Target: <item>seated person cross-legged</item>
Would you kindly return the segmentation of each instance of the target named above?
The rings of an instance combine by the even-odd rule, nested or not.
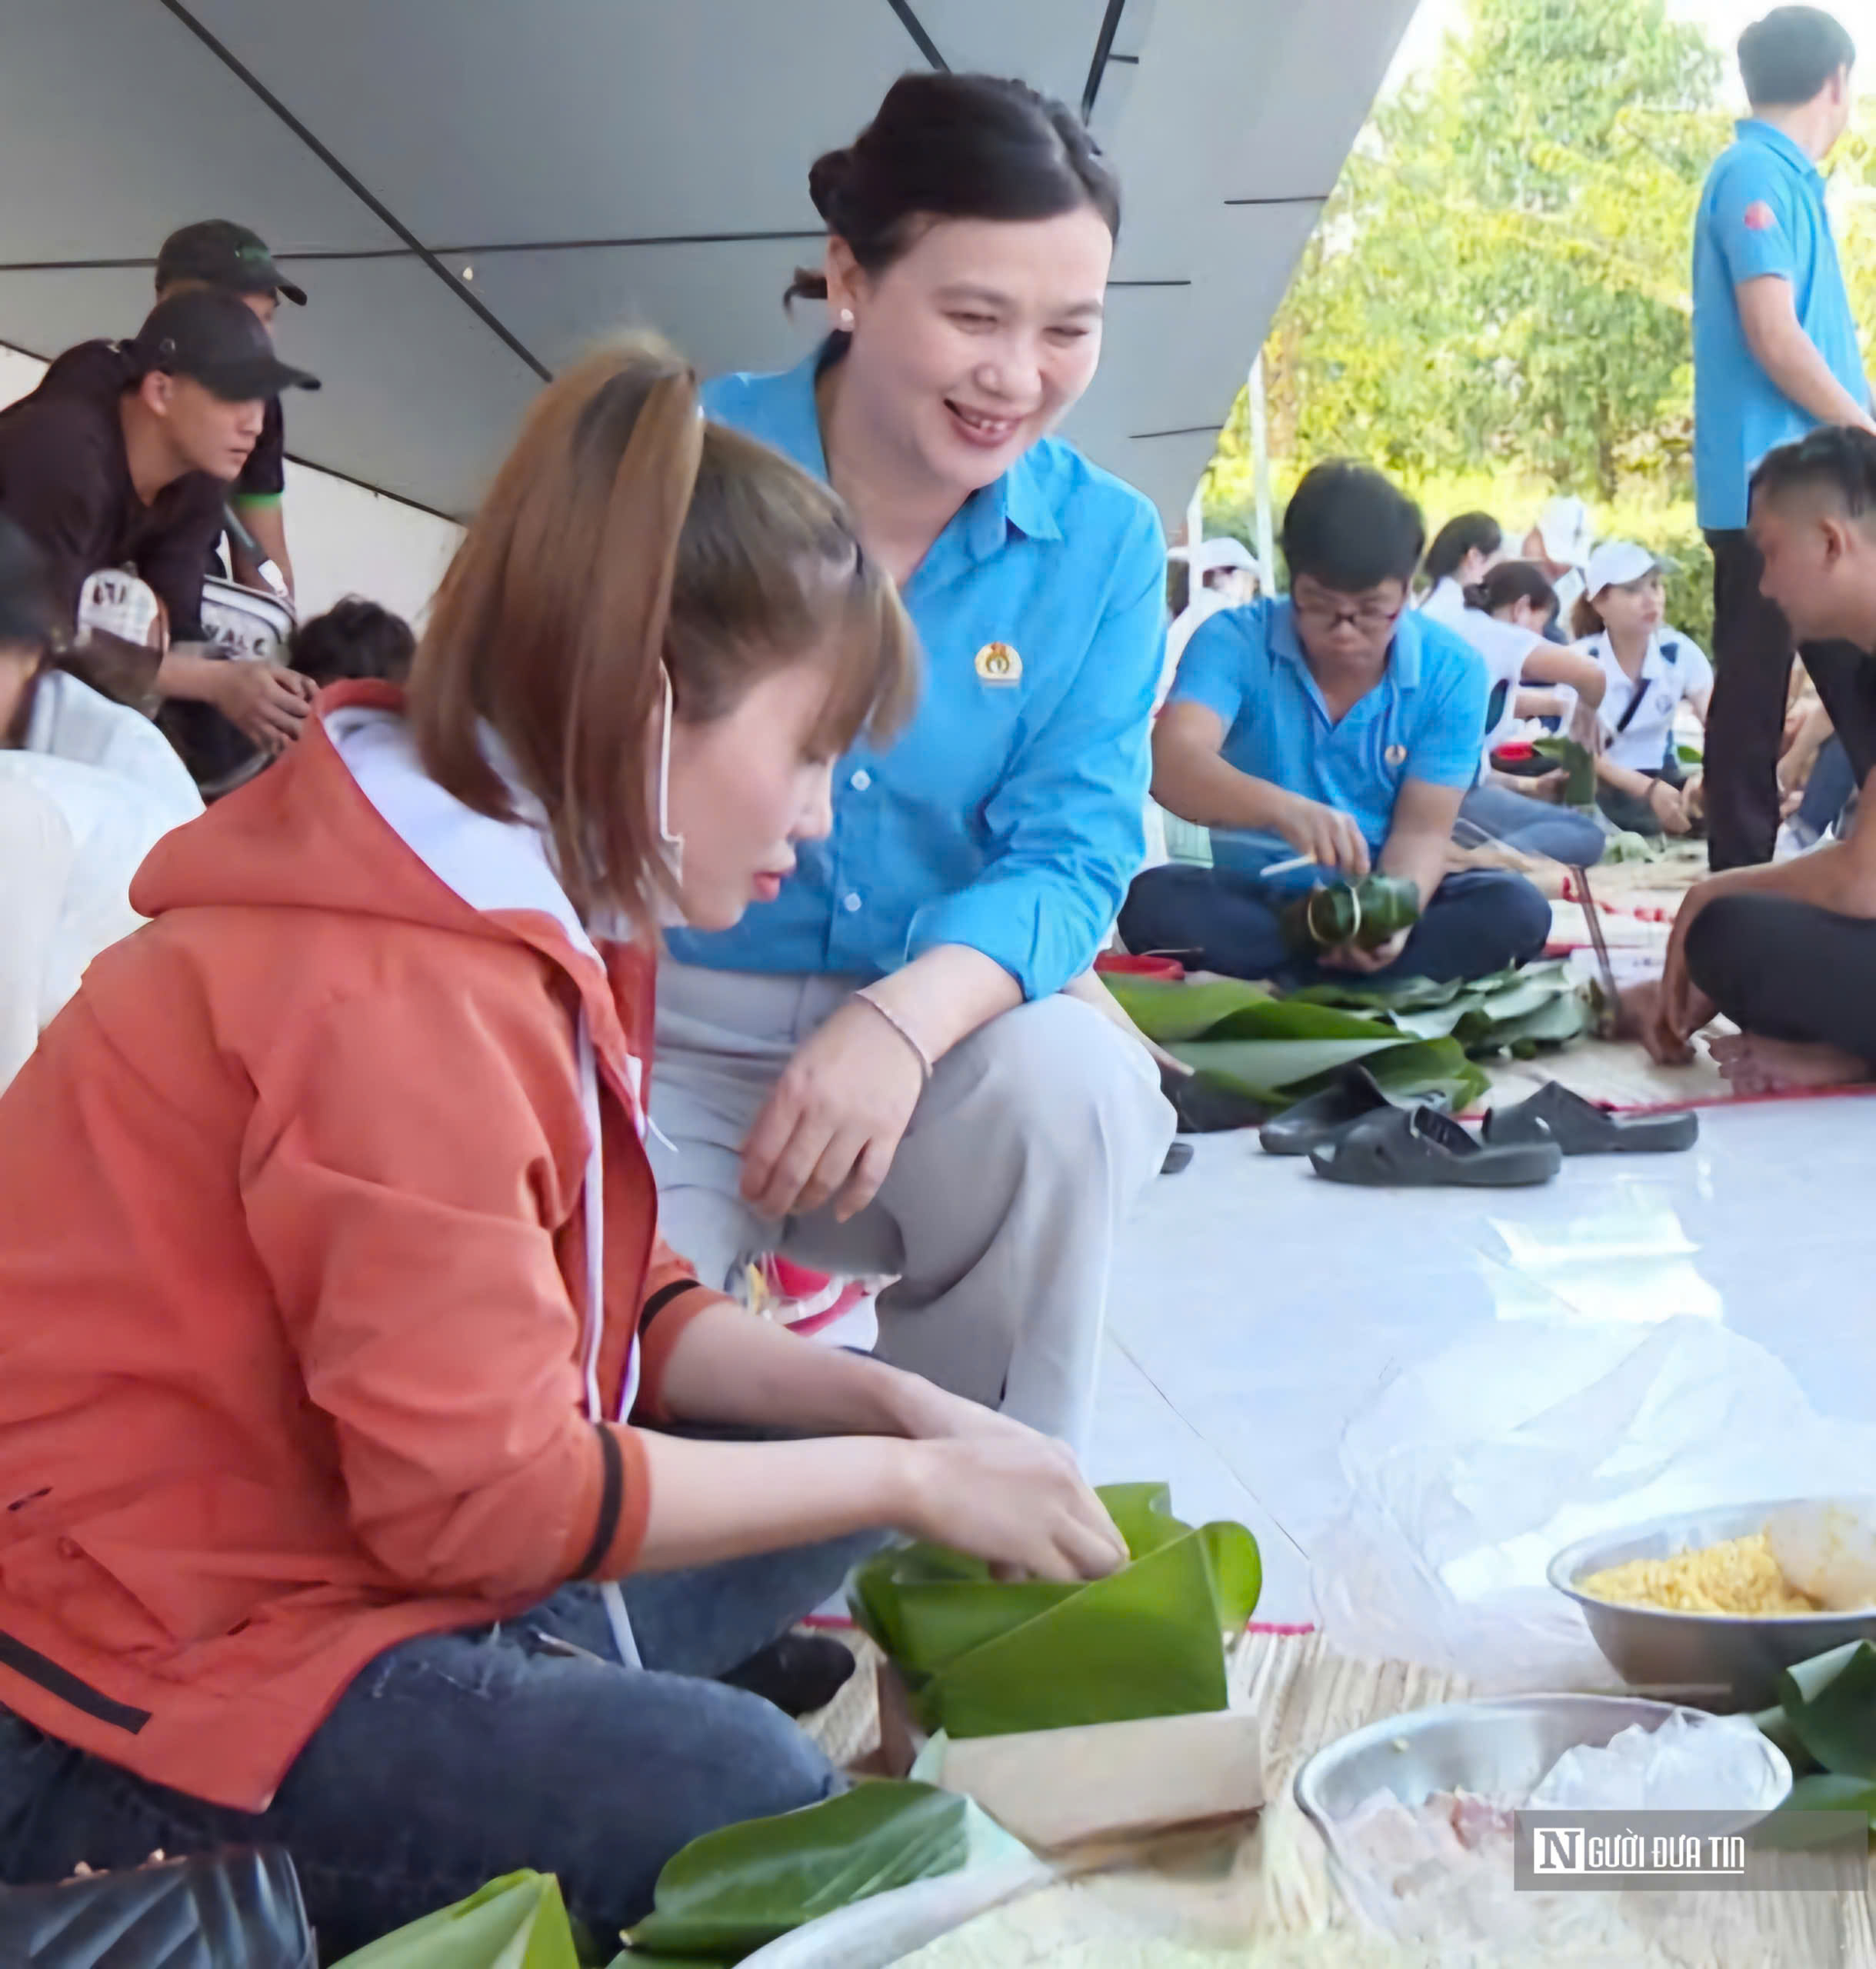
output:
[[[1137,876],[1119,921],[1122,938],[1133,951],[1173,951],[1197,968],[1295,985],[1335,973],[1444,979],[1485,975],[1536,955],[1548,935],[1549,905],[1522,876],[1496,869],[1448,873],[1449,843],[1461,798],[1476,774],[1485,713],[1484,666],[1459,636],[1405,607],[1423,540],[1419,510],[1376,471],[1338,461],[1307,473],[1285,512],[1282,538],[1292,595],[1220,614],[1203,625],[1188,646],[1155,736],[1154,795],[1171,811],[1212,830],[1215,866],[1167,865]],[[1371,950],[1356,944],[1303,955],[1285,938],[1284,908],[1323,878],[1358,879],[1372,870],[1411,882],[1419,893],[1419,921]],[[1266,878],[1265,869],[1306,854],[1314,864]]]
[[[1692,1036],[1718,1014],[1741,1028],[1711,1042],[1721,1070],[1739,1092],[1757,1093],[1876,1079],[1876,804],[1868,789],[1876,767],[1876,435],[1828,425],[1768,454],[1752,478],[1749,528],[1764,561],[1762,591],[1785,612],[1864,795],[1847,836],[1788,860],[1718,873],[1691,889],[1677,914],[1659,991],[1632,1005],[1651,1054],[1663,1062],[1687,1059]]]

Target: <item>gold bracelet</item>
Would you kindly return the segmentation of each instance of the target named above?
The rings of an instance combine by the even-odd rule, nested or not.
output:
[[[861,989],[855,992],[854,998],[873,1009],[897,1032],[911,1049],[921,1067],[922,1081],[928,1084],[933,1075],[933,1062],[916,1037],[898,1014]]]

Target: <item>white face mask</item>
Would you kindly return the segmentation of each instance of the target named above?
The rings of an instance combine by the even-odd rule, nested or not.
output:
[[[662,727],[658,776],[656,794],[656,816],[659,840],[667,869],[674,884],[681,883],[684,838],[671,831],[669,816],[669,789],[672,736],[675,718],[675,691],[668,668],[661,665],[662,680]],[[659,918],[666,928],[680,926],[685,921],[681,908],[668,897],[660,896]]]

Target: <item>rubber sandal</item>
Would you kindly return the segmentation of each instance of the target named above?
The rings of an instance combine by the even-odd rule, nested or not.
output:
[[[1200,1072],[1182,1075],[1161,1071],[1161,1091],[1175,1111],[1178,1134],[1204,1134],[1248,1128],[1265,1121],[1269,1108]]]
[[[1562,1151],[1554,1141],[1546,1139],[1505,1146],[1484,1146],[1456,1121],[1438,1110],[1424,1105],[1409,1111],[1393,1108],[1364,1118],[1333,1140],[1310,1151],[1311,1163],[1318,1174],[1331,1181],[1368,1187],[1515,1187],[1540,1184],[1552,1178],[1561,1167]]]
[[[1358,1063],[1341,1068],[1328,1087],[1297,1102],[1267,1123],[1260,1132],[1260,1143],[1265,1151],[1275,1155],[1300,1156],[1336,1138],[1351,1125],[1371,1114],[1389,1111],[1404,1111],[1381,1088],[1368,1068]],[[1418,1104],[1443,1108],[1444,1099]]]
[[[1621,1116],[1557,1083],[1549,1081],[1528,1098],[1508,1108],[1491,1109],[1485,1117],[1481,1133],[1486,1144],[1508,1146],[1546,1138],[1554,1140],[1566,1156],[1617,1152],[1653,1153],[1683,1151],[1694,1145],[1698,1134],[1698,1115],[1690,1111],[1654,1115]]]
[[[1168,1146],[1160,1173],[1163,1176],[1173,1176],[1182,1172],[1193,1160],[1195,1150],[1188,1141],[1176,1139]]]

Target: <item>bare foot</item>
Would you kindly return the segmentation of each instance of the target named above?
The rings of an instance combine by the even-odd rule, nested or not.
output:
[[[1723,1077],[1741,1094],[1768,1094],[1798,1089],[1860,1084],[1870,1078],[1867,1064],[1854,1056],[1830,1046],[1778,1041],[1749,1034],[1719,1035],[1709,1041],[1710,1049]]]

